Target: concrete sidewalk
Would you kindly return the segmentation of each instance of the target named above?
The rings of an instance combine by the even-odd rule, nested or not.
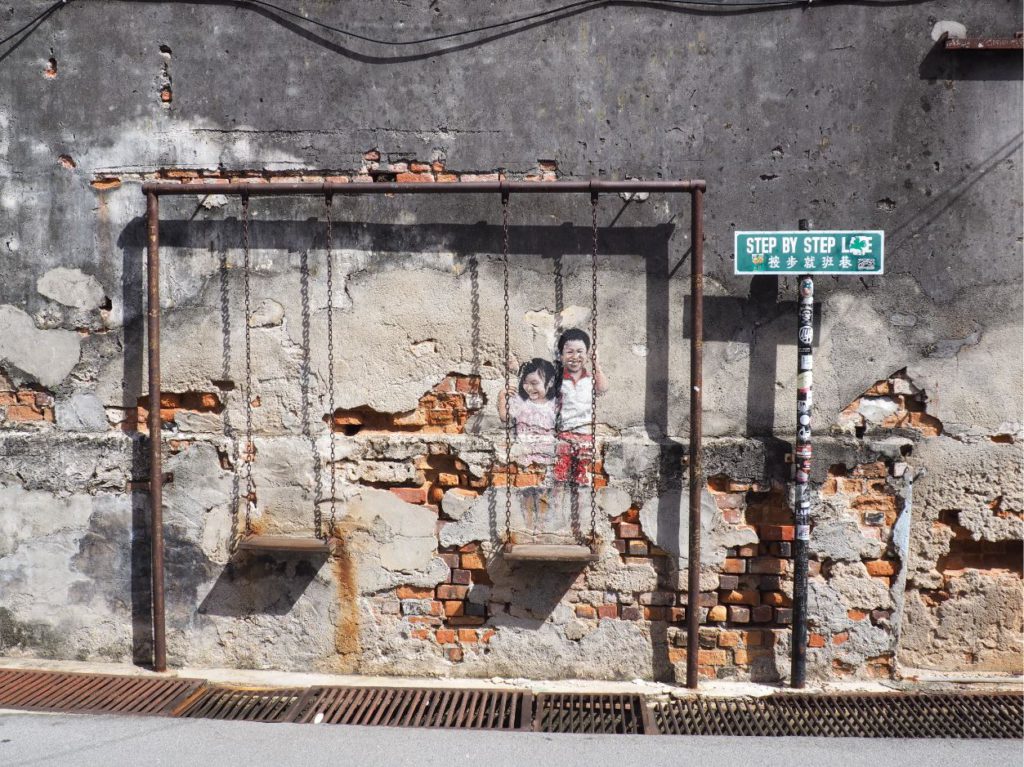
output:
[[[366,767],[450,767],[479,761],[493,767],[541,764],[565,767],[635,764],[648,766],[698,764],[702,767],[736,767],[740,765],[804,765],[841,764],[845,767],[881,767],[920,764],[930,767],[1018,767],[1023,756],[1020,740],[884,740],[821,738],[750,738],[544,734],[482,731],[317,726],[135,717],[0,713],[0,763],[7,767],[36,767],[42,765],[97,767],[215,764],[270,765],[324,764]]]

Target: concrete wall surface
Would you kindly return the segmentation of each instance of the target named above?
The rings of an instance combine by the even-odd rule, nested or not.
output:
[[[0,557],[0,655],[146,662],[152,653],[146,413],[158,406],[163,424],[168,647],[171,664],[426,675],[680,679],[685,670],[685,610],[702,610],[700,673],[707,678],[786,679],[792,614],[791,450],[796,428],[796,280],[731,273],[735,229],[878,229],[886,231],[886,274],[816,280],[814,527],[811,544],[809,674],[814,680],[897,676],[909,669],[1022,672],[1023,479],[1021,52],[947,52],[938,34],[1010,37],[1020,27],[1021,0],[749,5],[452,2],[37,2],[0,8]],[[559,332],[597,322],[599,361],[609,389],[597,399],[597,463],[575,485],[534,464],[524,441],[508,464],[498,403],[506,386],[501,206],[498,196],[336,196],[329,239],[322,197],[252,197],[246,224],[239,197],[216,192],[228,180],[457,183],[495,179],[705,179],[704,495],[701,594],[687,595],[690,201],[686,195],[600,196],[597,317],[591,308],[591,207],[587,195],[512,195],[509,210],[511,364],[554,357]],[[145,180],[204,180],[210,192],[161,199],[162,401],[147,398]],[[507,517],[520,539],[569,542],[599,535],[598,561],[576,569],[514,565],[499,553]],[[275,556],[233,550],[246,531],[311,536],[318,520],[339,539],[332,556]],[[247,323],[243,242],[251,242]]]

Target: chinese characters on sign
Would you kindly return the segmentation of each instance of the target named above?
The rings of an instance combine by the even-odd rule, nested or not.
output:
[[[884,261],[884,231],[784,231],[746,232],[736,231],[735,236],[735,274],[853,274],[857,275],[882,274]]]

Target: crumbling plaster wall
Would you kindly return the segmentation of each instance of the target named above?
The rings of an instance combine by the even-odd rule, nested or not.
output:
[[[502,36],[402,49],[353,42],[266,12],[212,5],[71,3],[0,52],[9,97],[0,105],[0,370],[0,653],[116,661],[149,656],[145,437],[138,418],[145,387],[143,178],[325,175],[362,184],[381,177],[454,183],[501,172],[512,178],[707,178],[705,421],[709,490],[704,504],[701,669],[706,676],[776,679],[788,674],[789,547],[786,444],[794,428],[793,284],[731,275],[734,228],[861,227],[887,231],[886,276],[819,280],[815,403],[817,504],[812,585],[812,675],[891,675],[900,666],[1021,670],[1021,158],[1019,57],[944,54],[928,36],[936,19],[959,19],[975,34],[1010,33],[1022,8],[937,2],[911,6],[827,6],[736,15],[605,6]],[[162,200],[162,276],[169,640],[172,663],[452,675],[671,677],[684,667],[686,512],[688,202],[685,198],[601,199],[601,359],[613,386],[599,406],[605,480],[597,493],[603,556],[586,573],[518,572],[493,555],[505,501],[493,466],[502,436],[493,403],[503,384],[499,206],[484,198],[338,198],[333,202],[335,293],[327,297],[321,202],[257,199],[252,202],[256,480],[262,529],[309,533],[313,500],[328,484],[327,388],[326,302],[335,308],[337,427],[359,433],[337,438],[342,549],[325,561],[238,557],[229,548],[239,524],[237,431],[244,421],[239,202],[214,195]],[[512,199],[512,347],[518,359],[549,354],[556,327],[589,322],[588,200],[547,197]],[[308,8],[309,15],[385,38],[473,27],[507,14],[502,4],[459,3],[419,9],[369,3]],[[310,390],[303,394],[303,274],[309,273]],[[39,1],[3,10],[18,25],[49,5]]]

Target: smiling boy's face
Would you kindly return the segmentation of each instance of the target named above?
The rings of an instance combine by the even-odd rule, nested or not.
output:
[[[587,354],[586,344],[581,340],[570,340],[565,343],[562,349],[561,356],[561,362],[564,368],[570,375],[575,377],[584,370]]]

